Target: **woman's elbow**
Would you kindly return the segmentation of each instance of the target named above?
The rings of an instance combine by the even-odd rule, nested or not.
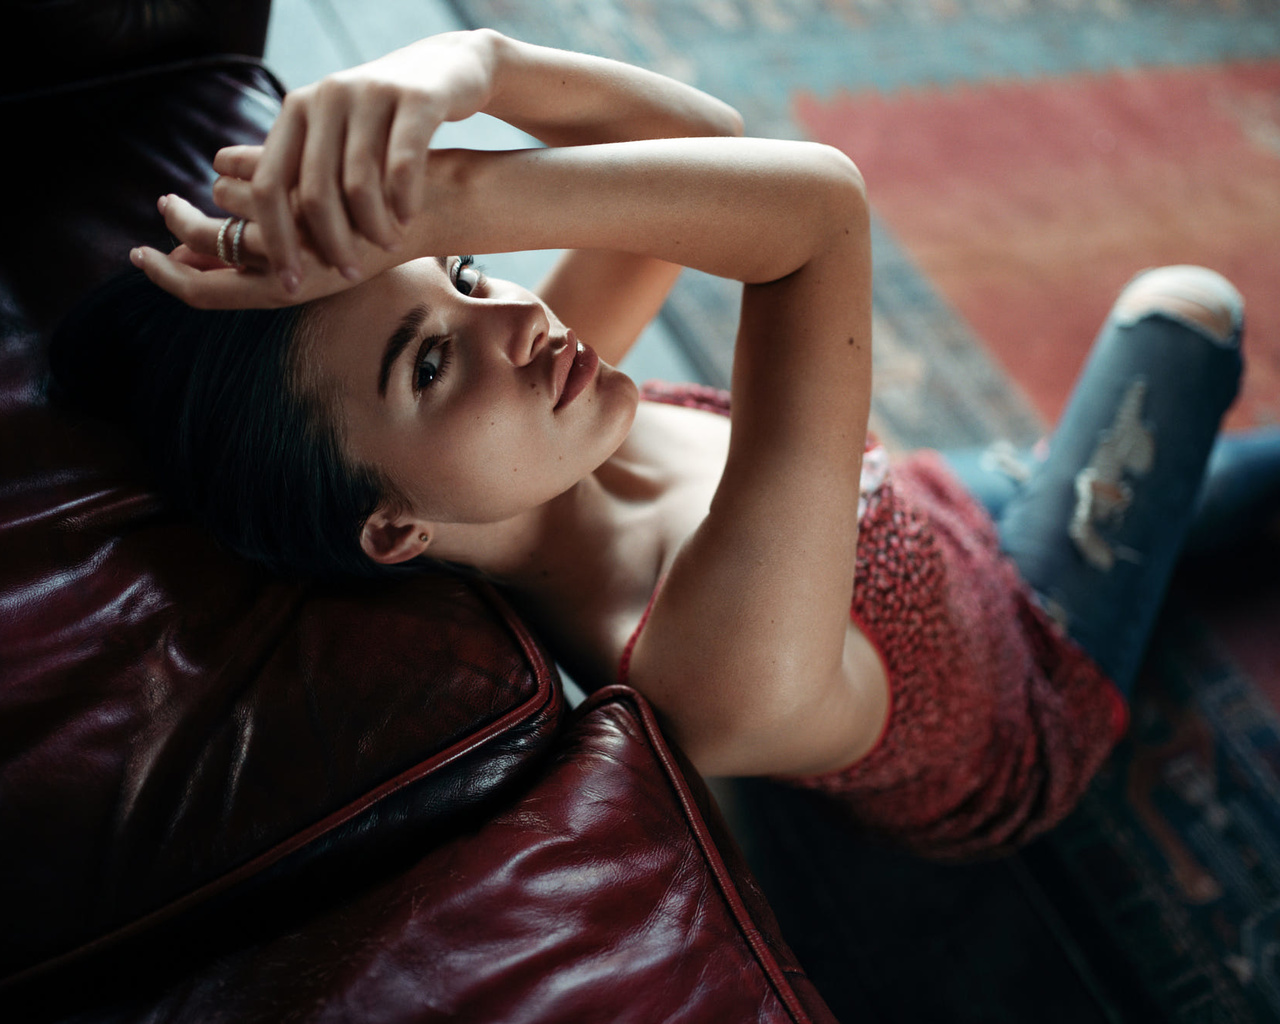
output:
[[[859,168],[848,155],[833,147],[814,143],[819,155],[816,162],[820,164],[820,171],[827,187],[826,193],[836,215],[844,219],[864,216],[868,210],[866,182]]]

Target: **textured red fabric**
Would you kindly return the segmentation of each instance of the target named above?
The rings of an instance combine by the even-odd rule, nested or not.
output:
[[[1128,724],[1121,695],[1082,650],[1058,632],[1031,599],[1015,568],[1000,554],[993,524],[935,453],[922,450],[900,461],[869,499],[860,526],[852,617],[880,652],[889,680],[892,708],[883,734],[872,752],[842,771],[786,781],[827,792],[848,808],[860,824],[925,855],[952,859],[1001,852],[1019,846],[1056,823],[1071,809]],[[704,388],[685,390],[668,386],[646,391],[646,397],[717,411],[728,409]]]

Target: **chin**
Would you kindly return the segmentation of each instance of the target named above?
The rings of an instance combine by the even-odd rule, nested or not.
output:
[[[639,403],[639,388],[631,377],[614,367],[602,362],[596,397],[600,404],[602,415],[611,426],[616,421],[618,425],[617,444],[621,444],[629,432],[634,421]]]
[[[639,389],[637,384],[628,374],[609,364],[601,361],[600,366],[600,376],[598,382],[598,391],[602,394],[608,391],[615,391],[624,396],[629,396],[629,401],[633,406],[638,404],[639,398]]]

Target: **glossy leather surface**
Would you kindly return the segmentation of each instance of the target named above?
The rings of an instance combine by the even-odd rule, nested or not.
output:
[[[535,784],[511,805],[448,845],[425,853],[408,869],[277,934],[215,959],[168,985],[99,1006],[94,1021],[190,1024],[207,1021],[276,1022],[291,1008],[288,1020],[414,1023],[439,1021],[562,1022],[771,1022],[835,1022],[779,939],[771,913],[750,885],[736,887],[723,860],[719,819],[660,733],[646,704],[632,691],[616,686],[594,696],[564,732]]]

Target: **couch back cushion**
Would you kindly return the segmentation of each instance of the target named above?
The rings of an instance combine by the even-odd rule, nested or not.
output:
[[[230,53],[262,56],[271,4],[269,0],[7,0],[3,14],[4,31],[0,33],[0,96],[76,79],[99,76],[142,65],[206,55]]]
[[[404,846],[428,847],[464,816],[521,785],[557,730],[563,704],[553,665],[501,600],[487,588],[439,574],[384,585],[336,586],[276,579],[224,552],[152,492],[130,444],[112,429],[50,406],[41,394],[44,330],[81,292],[125,264],[131,244],[165,241],[153,199],[171,189],[211,207],[209,159],[220,145],[261,141],[280,103],[273,79],[250,61],[228,61],[130,75],[0,108],[19,136],[43,125],[50,142],[4,172],[31,201],[17,204],[0,258],[0,906],[0,979],[49,970],[191,912],[274,884],[305,868],[312,873]]]

